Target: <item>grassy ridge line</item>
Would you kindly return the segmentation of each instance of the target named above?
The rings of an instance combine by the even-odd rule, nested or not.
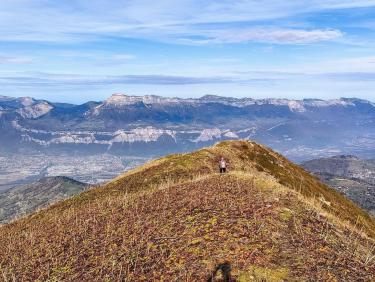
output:
[[[200,281],[209,274],[216,265],[224,260],[232,262],[233,274],[241,281],[252,281],[250,277],[266,278],[270,281],[301,281],[300,277],[330,280],[353,281],[358,277],[370,277],[375,274],[375,268],[372,257],[371,241],[361,237],[353,222],[347,220],[337,207],[343,205],[345,209],[350,209],[350,202],[340,195],[337,203],[334,191],[326,186],[317,186],[319,181],[279,155],[255,143],[241,142],[226,142],[189,154],[172,155],[153,162],[127,173],[108,184],[57,204],[32,216],[0,228],[0,273],[11,278],[13,274],[20,280],[56,280],[91,281],[97,277],[118,281],[125,276],[131,280],[156,281],[167,281],[178,278],[182,281]],[[230,162],[230,174],[222,175],[217,174],[217,159],[222,155]],[[355,209],[353,219],[361,215]]]
[[[346,222],[348,222],[363,229],[370,237],[375,238],[375,223],[373,219],[370,215],[340,193],[320,182],[320,180],[300,167],[292,163],[281,155],[264,146],[254,142],[242,141],[224,141],[212,147],[206,148],[193,153],[172,155],[162,159],[152,162],[144,168],[138,168],[135,172],[131,172],[120,177],[108,185],[109,190],[125,189],[128,191],[133,191],[133,187],[142,186],[143,188],[148,187],[147,183],[150,176],[152,178],[151,182],[159,183],[171,179],[181,178],[182,179],[189,179],[192,174],[205,174],[217,171],[217,162],[220,156],[224,156],[229,161],[231,170],[245,171],[254,173],[254,170],[267,173],[273,176],[282,184],[297,191],[308,198],[319,199],[324,205],[324,209]],[[139,177],[139,179],[128,178],[133,175]],[[140,184],[138,180],[145,180]]]
[[[11,228],[0,236],[1,248],[7,254],[6,261],[1,260],[2,270],[9,278],[13,272],[20,278],[56,281],[62,280],[87,281],[100,277],[109,281],[121,281],[125,276],[130,281],[169,281],[177,279],[181,281],[201,281],[206,279],[217,264],[226,260],[232,264],[233,274],[240,281],[275,281],[331,280],[336,277],[339,281],[354,281],[358,276],[368,281],[375,272],[373,263],[366,263],[368,248],[365,241],[348,230],[334,227],[313,208],[301,200],[306,198],[282,185],[272,177],[263,172],[255,175],[236,171],[226,175],[214,174],[196,177],[190,181],[179,183],[163,183],[148,190],[125,194],[121,197],[112,194],[98,202],[87,202],[84,209],[66,209],[63,214],[50,213],[36,222],[26,222],[21,231],[15,234]]]
[[[338,218],[357,227],[370,237],[375,238],[375,222],[371,216],[352,202],[336,191],[323,184],[316,178],[298,166],[291,163],[286,158],[264,146],[248,141],[224,141],[212,147],[202,149],[192,153],[171,155],[154,161],[123,174],[106,185],[83,193],[66,201],[56,204],[50,208],[60,212],[69,207],[76,208],[87,203],[100,201],[105,197],[112,195],[117,196],[149,189],[167,182],[176,183],[191,180],[198,175],[207,175],[217,172],[217,162],[221,155],[229,162],[230,170],[248,172],[254,174],[262,172],[271,175],[281,184],[297,191],[307,198],[320,200],[324,204],[323,208],[326,212],[331,213]],[[40,217],[43,211],[32,216],[34,218]]]

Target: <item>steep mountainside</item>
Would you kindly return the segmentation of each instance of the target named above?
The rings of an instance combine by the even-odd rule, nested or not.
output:
[[[76,194],[86,189],[88,185],[74,180],[67,177],[47,177],[38,181],[28,184],[14,187],[0,193],[0,224],[5,223],[17,217],[26,215],[48,205]]]
[[[220,270],[234,281],[359,281],[371,281],[375,274],[374,250],[375,222],[370,216],[336,191],[326,186],[298,166],[291,163],[280,155],[254,142],[240,141],[229,141],[189,154],[173,155],[154,161],[128,172],[102,187],[96,188],[54,205],[33,215],[0,228],[0,268],[3,279],[57,281],[219,281]],[[221,155],[229,162],[230,174],[217,174],[217,162]]]
[[[316,159],[302,163],[302,165],[305,169],[313,173],[328,185],[336,189],[344,194],[352,200],[375,215],[375,160],[362,160],[354,156],[348,156],[342,155],[328,158]]]
[[[81,154],[111,152],[118,154],[140,155],[149,157],[168,153],[190,151],[226,139],[253,139],[265,144],[295,160],[337,154],[342,152],[367,156],[375,153],[375,105],[368,101],[358,99],[320,100],[313,99],[299,100],[275,99],[230,98],[209,95],[194,99],[169,98],[156,96],[129,96],[121,94],[115,94],[103,102],[90,102],[80,105],[56,103],[28,98],[17,98],[1,97],[0,102],[0,130],[6,134],[0,135],[0,151],[40,151],[49,153],[60,152],[75,152]]]

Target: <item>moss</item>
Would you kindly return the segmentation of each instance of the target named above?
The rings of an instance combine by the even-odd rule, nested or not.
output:
[[[48,278],[47,282],[56,282],[64,280],[63,277],[68,274],[72,272],[72,270],[70,266],[61,266],[59,267],[54,267],[51,272],[49,279]]]
[[[279,268],[273,269],[265,268],[257,266],[252,266],[248,271],[240,273],[238,280],[240,282],[254,282],[252,281],[261,282],[274,282],[287,281],[289,274],[289,270],[286,268]]]
[[[289,221],[293,215],[293,214],[291,210],[287,208],[283,208],[283,210],[282,208],[279,214],[279,218],[283,221]]]

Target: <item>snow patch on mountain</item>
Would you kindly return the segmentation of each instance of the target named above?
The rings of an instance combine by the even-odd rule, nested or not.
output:
[[[306,110],[302,103],[299,101],[292,100],[288,102],[288,106],[291,111],[296,112],[305,112]]]
[[[352,101],[343,99],[324,100],[312,99],[308,99],[310,100],[303,100],[303,104],[306,106],[315,107],[321,107],[340,106],[355,106],[355,105]]]
[[[91,113],[95,116],[97,116],[106,109],[121,108],[135,104],[142,103],[147,106],[148,105],[163,105],[186,104],[192,104],[197,103],[197,99],[185,99],[173,97],[172,98],[168,97],[163,97],[154,95],[136,96],[130,96],[123,94],[118,93],[114,94],[102,103],[94,108]],[[90,115],[90,112],[87,112],[86,115]]]
[[[239,98],[225,97],[214,95],[206,95],[202,97],[197,99],[196,100],[197,103],[215,103],[233,106],[240,107],[242,107],[255,104],[256,100],[255,100],[251,98]]]
[[[195,142],[206,142],[212,140],[217,139],[221,137],[221,133],[222,133],[220,129],[216,128],[211,128],[213,129],[203,129],[200,134],[194,141]]]
[[[121,94],[114,94],[106,100],[105,99],[104,104],[108,105],[117,106],[121,106],[133,104],[136,102],[134,98],[133,100],[132,97]]]
[[[25,107],[28,107],[34,104],[35,102],[35,100],[33,98],[29,97],[23,97],[19,98],[20,103]]]
[[[351,99],[344,99],[324,100],[314,99],[296,100],[273,98],[265,99],[241,98],[225,97],[213,95],[206,95],[200,98],[188,98],[164,97],[152,95],[138,96],[130,96],[118,93],[113,95],[98,106],[91,112],[95,115],[97,115],[103,110],[107,108],[120,108],[139,103],[145,104],[146,106],[155,104],[162,105],[184,104],[189,105],[195,105],[213,103],[236,107],[240,108],[255,105],[260,106],[265,105],[282,106],[286,106],[293,112],[302,113],[307,111],[306,107],[318,107],[341,106],[355,106],[355,102]]]
[[[271,98],[269,99],[265,99],[255,100],[255,104],[260,105],[268,104],[278,106],[288,106],[292,112],[299,112],[301,113],[306,111],[306,107],[313,107],[317,108],[321,107],[340,106],[345,106],[343,107],[351,106],[355,106],[355,103],[349,99],[337,99],[329,100],[309,99],[301,100],[279,99],[275,99]]]
[[[229,131],[223,132],[223,136],[228,138],[235,139],[239,139],[239,136],[235,133],[231,131],[227,130]]]
[[[105,106],[106,105],[111,105],[116,107],[120,106],[136,104],[141,102],[145,104],[166,104],[186,102],[190,102],[193,100],[191,99],[185,99],[175,98],[163,97],[154,95],[136,96],[130,96],[122,94],[116,93],[118,94],[113,94],[111,97],[104,101]]]
[[[42,102],[35,104],[21,108],[15,111],[18,113],[24,118],[30,119],[34,118],[38,118],[46,114],[53,109],[53,106],[46,102]]]

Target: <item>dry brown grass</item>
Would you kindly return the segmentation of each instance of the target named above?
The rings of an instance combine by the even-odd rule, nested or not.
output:
[[[26,218],[0,228],[0,276],[5,281],[128,281],[207,281],[218,265],[228,262],[231,266],[231,276],[238,281],[357,281],[370,281],[375,274],[374,250],[374,221],[364,212],[331,189],[319,183],[316,179],[278,155],[257,144],[248,142],[226,142],[191,154],[169,156],[127,173],[105,186],[84,193]],[[231,173],[222,176],[216,173],[216,161],[222,155],[230,161]]]

